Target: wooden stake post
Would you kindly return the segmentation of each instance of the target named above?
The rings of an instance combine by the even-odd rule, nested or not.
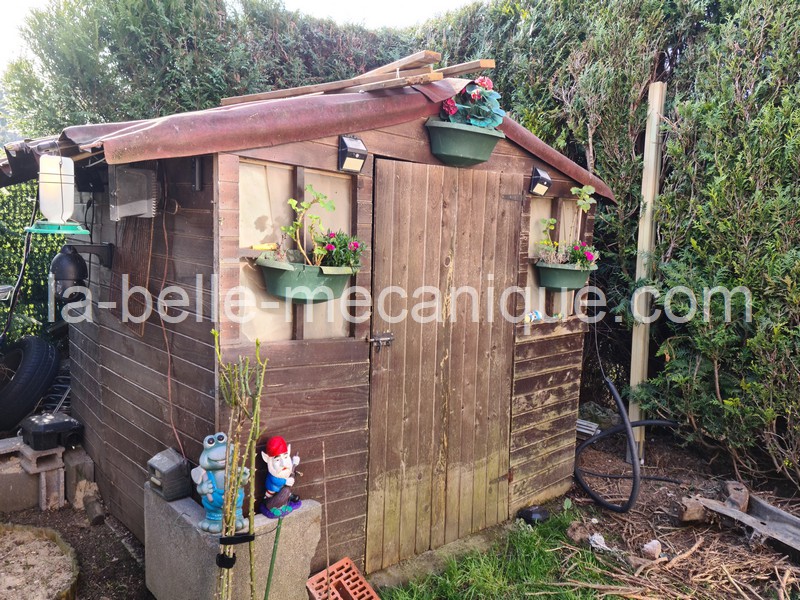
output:
[[[654,201],[657,194],[661,168],[662,142],[660,127],[665,102],[666,84],[662,82],[650,84],[648,102],[648,112],[645,137],[642,191],[638,235],[636,278],[638,280],[648,276],[651,272],[650,255],[654,248],[654,233],[653,210]],[[630,387],[634,388],[647,379],[648,365],[650,324],[636,319],[633,330]],[[635,315],[646,318],[650,313],[650,295],[642,294],[632,306]],[[635,428],[634,433],[636,438],[640,460],[644,460],[644,445],[645,433],[644,428]],[[629,417],[632,422],[643,418],[641,409],[637,403],[629,402]]]

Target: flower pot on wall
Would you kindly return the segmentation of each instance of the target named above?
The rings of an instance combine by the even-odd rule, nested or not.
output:
[[[256,263],[261,269],[267,292],[277,297],[296,303],[317,303],[340,298],[351,276],[358,271],[350,267],[312,266],[306,264],[281,261],[276,260],[265,253],[257,259]]]
[[[539,262],[534,265],[539,275],[540,287],[557,291],[566,290],[577,290],[582,288],[586,283],[590,272],[597,269],[597,265],[581,269],[577,264],[559,264],[543,263]]]
[[[436,117],[431,117],[426,123],[429,132],[431,143],[431,152],[445,164],[457,167],[466,167],[488,161],[498,141],[505,138],[504,134],[497,130],[444,121]]]

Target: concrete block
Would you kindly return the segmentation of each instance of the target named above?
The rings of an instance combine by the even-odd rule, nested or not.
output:
[[[73,506],[75,502],[78,483],[82,481],[94,482],[94,463],[82,447],[73,448],[65,450],[63,458],[65,473],[65,492],[67,501]]]
[[[27,473],[34,474],[61,468],[63,467],[63,459],[64,447],[58,447],[41,451],[35,451],[30,446],[23,444],[20,449],[20,456],[22,465]]]
[[[65,483],[65,472],[63,467],[59,468],[39,473],[39,506],[42,511],[61,508],[65,503],[65,495],[64,491]]]
[[[219,569],[215,563],[219,549],[218,536],[199,531],[197,524],[204,516],[204,509],[189,497],[168,503],[152,491],[148,482],[144,492],[146,586],[158,600],[212,600],[215,596]],[[270,597],[282,600],[308,600],[305,584],[311,573],[311,562],[320,538],[321,526],[321,504],[312,500],[303,500],[303,505],[284,519],[281,532]],[[255,519],[256,540],[255,544],[257,597],[263,597],[272,553],[277,522],[258,514]],[[246,543],[234,547],[237,557],[233,572],[233,600],[249,599],[249,549]]]
[[[35,507],[39,504],[39,477],[25,472],[18,457],[13,455],[0,456],[0,513],[8,513]]]
[[[0,456],[3,456],[7,454],[14,454],[18,452],[23,444],[22,437],[20,436],[16,436],[18,437],[8,438],[0,440]]]

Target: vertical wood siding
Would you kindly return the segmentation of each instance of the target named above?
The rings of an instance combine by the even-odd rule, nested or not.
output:
[[[374,291],[379,295],[373,315],[373,335],[391,331],[396,338],[391,347],[373,348],[370,411],[369,487],[366,570],[370,572],[457,539],[508,518],[508,439],[514,326],[501,315],[499,293],[517,281],[520,202],[505,199],[522,189],[522,176],[380,160],[376,162]],[[434,289],[442,302],[440,321],[421,323],[419,317],[435,317]],[[382,316],[380,292],[394,286],[406,292],[389,294]],[[463,291],[450,302],[450,289],[471,286],[475,295]],[[430,292],[414,295],[423,286],[430,286]]]

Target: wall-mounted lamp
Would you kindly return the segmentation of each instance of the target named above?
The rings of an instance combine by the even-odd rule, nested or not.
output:
[[[532,194],[541,196],[545,195],[552,184],[552,180],[549,175],[545,170],[535,167],[534,166],[529,191]]]
[[[84,293],[73,291],[66,295],[66,291],[73,287],[87,287],[88,269],[85,259],[79,253],[94,254],[98,256],[101,266],[110,268],[112,264],[114,246],[108,242],[101,244],[65,244],[51,262],[50,269],[50,276],[53,280],[54,288],[54,295],[57,301],[64,304],[82,301],[85,297]]]
[[[74,176],[74,163],[72,159],[55,155],[42,155],[40,159],[39,184],[39,208],[45,218],[37,222],[31,227],[24,228],[26,232],[50,234],[90,234],[76,222],[69,220],[74,210],[74,193],[75,189]]]
[[[338,168],[341,171],[353,173],[360,173],[367,159],[368,151],[362,140],[354,136],[346,136],[342,135],[339,139]]]

